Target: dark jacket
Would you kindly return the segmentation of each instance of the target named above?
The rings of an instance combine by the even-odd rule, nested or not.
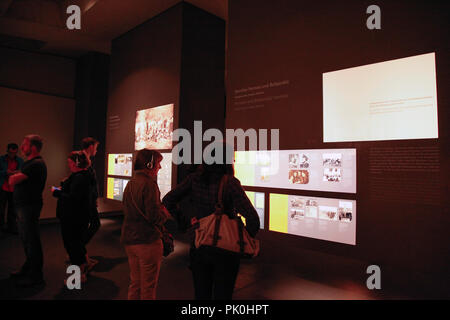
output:
[[[92,198],[94,202],[93,203],[96,207],[96,203],[99,193],[98,188],[98,184],[96,172],[93,166],[94,166],[94,162],[93,164],[94,159],[95,158],[91,157],[91,166],[88,167],[87,171],[89,172],[91,179],[90,183],[91,183]]]
[[[124,191],[123,198],[124,220],[122,228],[121,243],[125,245],[144,244],[151,243],[161,238],[161,233],[160,229],[165,222],[169,217],[163,209],[160,199],[160,192],[156,180],[148,176],[144,171],[139,170],[134,173],[133,178],[129,181]]]
[[[175,216],[180,214],[177,209],[177,206],[185,196],[190,196],[194,209],[196,218],[200,219],[209,215],[215,211],[215,207],[218,202],[218,194],[221,178],[220,176],[215,178],[210,181],[206,181],[202,177],[201,172],[196,172],[188,176],[183,182],[178,185],[163,198],[163,203],[171,215]],[[246,228],[250,235],[254,237],[259,230],[260,226],[259,216],[244,191],[239,180],[233,176],[229,176],[228,181],[223,190],[223,201],[225,213],[231,216],[239,213],[246,218]]]
[[[57,205],[57,217],[60,219],[83,222],[89,221],[90,211],[92,204],[91,176],[87,170],[83,170],[72,174],[65,180],[61,184],[61,190],[56,190],[52,193],[54,197],[58,198]]]
[[[8,177],[7,174],[8,164],[7,159],[8,155],[2,155],[4,156],[0,156],[0,190],[3,185],[5,181]],[[17,156],[16,155],[16,159],[18,163],[18,166],[16,170],[20,170],[24,162],[25,161],[21,158]]]

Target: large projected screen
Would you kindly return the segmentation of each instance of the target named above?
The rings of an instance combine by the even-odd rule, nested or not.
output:
[[[421,55],[372,64],[323,74],[323,126],[324,142],[369,141],[438,138],[438,128],[435,53]]]
[[[161,164],[161,168],[158,173],[157,181],[160,191],[161,195],[161,199],[171,190],[172,184],[172,154],[170,153],[162,153],[163,159],[160,164]]]
[[[131,178],[132,172],[132,154],[109,154],[108,157],[108,175],[126,176],[130,176]]]
[[[307,237],[352,245],[356,245],[356,200],[350,200],[334,199],[328,198],[310,197],[281,194],[270,194],[269,223],[269,230],[274,231]]]
[[[136,111],[135,134],[135,150],[140,150],[145,148],[150,149],[172,149],[173,120],[174,110],[174,104],[172,104]]]
[[[128,179],[124,179],[114,178],[108,177],[107,182],[107,198],[110,199],[122,201],[123,199],[123,193],[127,184],[129,181]]]
[[[311,149],[309,150],[285,150],[263,151],[239,151],[235,152],[235,176],[240,180],[242,185],[258,187],[292,189],[318,191],[338,192],[349,193],[356,193],[356,149]]]

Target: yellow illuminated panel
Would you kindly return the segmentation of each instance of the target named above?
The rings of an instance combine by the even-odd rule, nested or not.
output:
[[[249,199],[254,207],[256,207],[255,204],[254,197],[255,199],[255,192],[249,191],[245,191],[246,194]]]
[[[114,178],[109,178],[108,176],[107,183],[107,198],[110,199],[114,199]]]
[[[114,154],[109,154],[108,157],[108,175],[112,175],[116,174],[114,172],[115,156]]]
[[[278,232],[287,233],[288,231],[288,216],[287,218],[288,212],[288,195],[278,194],[270,194],[269,219],[269,230]]]

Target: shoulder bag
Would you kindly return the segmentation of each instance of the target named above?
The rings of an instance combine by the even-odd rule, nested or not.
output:
[[[228,176],[224,175],[220,183],[219,189],[218,200],[215,212],[205,217],[198,220],[193,227],[195,228],[195,235],[194,244],[196,248],[207,246],[219,248],[237,254],[243,258],[252,258],[258,255],[260,248],[259,240],[255,239],[250,236],[245,228],[241,219],[236,216],[231,218],[224,212],[223,195],[223,190],[228,180]]]

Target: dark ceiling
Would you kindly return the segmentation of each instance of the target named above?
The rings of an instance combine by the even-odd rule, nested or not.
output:
[[[37,0],[0,0],[0,46],[4,46],[44,52],[72,57],[76,57],[88,51],[96,51],[110,54],[111,41],[115,38],[182,1],[182,0]],[[185,0],[188,2],[227,21],[228,0]],[[81,11],[81,30],[67,30],[66,21],[69,16],[66,12],[67,7],[73,4],[79,5]]]

